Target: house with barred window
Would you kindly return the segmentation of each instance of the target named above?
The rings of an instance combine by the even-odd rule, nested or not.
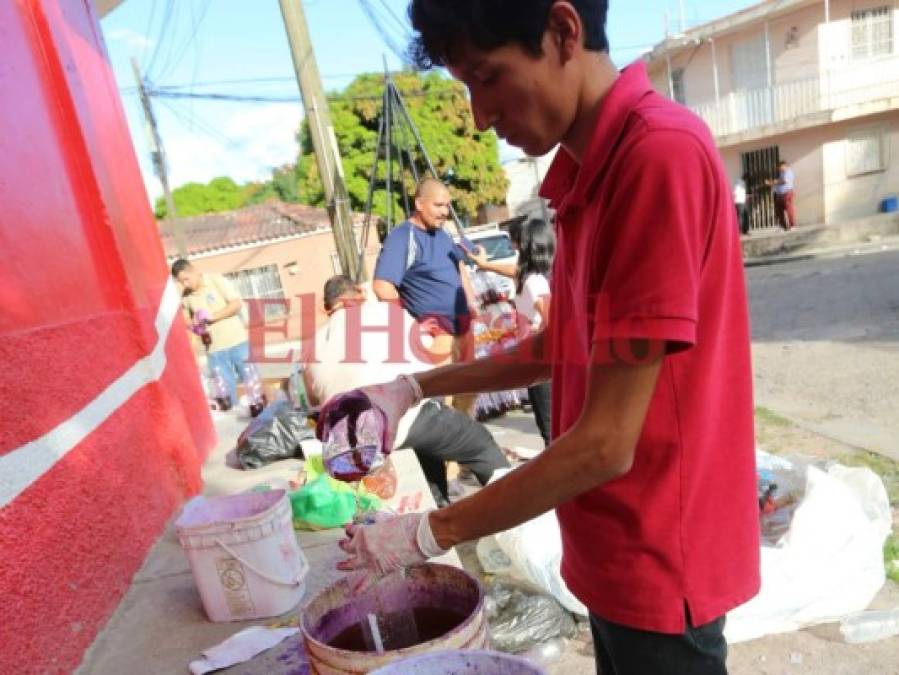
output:
[[[788,160],[795,173],[795,204],[799,224],[834,224],[896,209],[893,197],[899,193],[899,159],[892,150],[899,147],[899,53],[896,42],[899,14],[893,0],[768,0],[665,39],[644,57],[656,89],[702,116],[713,133],[732,181],[746,175],[750,227],[754,232],[776,227],[772,193],[765,181],[776,176],[778,160]]]
[[[323,320],[322,291],[325,281],[341,270],[327,210],[305,205],[273,201],[237,210],[179,219],[186,246],[187,257],[199,271],[221,273],[233,281],[245,301],[259,300],[254,309],[251,302],[245,303],[244,320],[251,326],[266,326],[265,343],[271,345],[299,339],[302,329],[302,298],[314,298],[317,322]],[[167,221],[160,224],[160,233],[169,266],[178,257],[176,241],[172,223]],[[368,234],[365,258],[366,269],[371,274],[380,249],[380,241],[373,222]],[[353,214],[357,241],[361,241],[366,218],[363,214]]]

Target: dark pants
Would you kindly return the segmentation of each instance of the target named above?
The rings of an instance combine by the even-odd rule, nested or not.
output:
[[[748,211],[746,205],[738,203],[739,204],[735,204],[736,208],[738,227],[741,234],[746,234],[749,232]]]
[[[784,230],[790,230],[796,225],[796,219],[794,205],[794,194],[792,190],[783,194],[775,193],[774,198],[776,214],[780,225]]]
[[[692,627],[688,619],[684,635],[671,635],[630,628],[607,621],[591,613],[590,620],[596,658],[597,674],[610,675],[726,675],[727,644],[723,636],[724,616],[700,627]]]
[[[424,402],[401,448],[413,448],[421,465],[427,481],[431,487],[443,499],[444,505],[448,500],[448,490],[445,461],[452,460],[470,469],[483,486],[490,479],[495,469],[508,467],[509,463],[487,429],[481,424],[459,411],[432,400]]]
[[[547,381],[536,385],[528,387],[528,397],[533,410],[536,423],[544,442],[544,446],[548,446],[550,442],[551,426],[551,382]]]

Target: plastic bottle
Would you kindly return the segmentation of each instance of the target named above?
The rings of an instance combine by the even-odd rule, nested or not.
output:
[[[288,397],[294,407],[300,410],[307,410],[311,407],[303,378],[304,369],[302,365],[296,365],[292,371],[288,380]]]
[[[264,408],[267,402],[264,394],[260,377],[254,364],[246,362],[243,366],[243,379],[246,389],[250,413],[252,417],[258,416]]]
[[[226,381],[220,369],[216,367],[217,368],[213,368],[212,383],[213,396],[220,410],[225,411],[229,410],[232,406],[232,402]]]
[[[899,607],[889,610],[871,610],[858,612],[841,619],[840,630],[847,642],[852,643],[862,643],[885,639],[899,634]]]
[[[374,406],[366,395],[358,390],[341,395],[329,406],[326,417],[320,418],[318,423],[322,425],[321,437],[324,444],[323,459],[325,469],[333,478],[346,482],[359,481],[371,471],[381,466],[382,442],[386,418],[383,412]]]

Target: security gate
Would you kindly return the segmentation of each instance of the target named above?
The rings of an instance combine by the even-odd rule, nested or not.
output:
[[[749,230],[754,231],[778,227],[774,204],[772,188],[764,182],[778,177],[779,149],[777,145],[762,149],[741,153],[742,174],[745,178],[746,183]]]

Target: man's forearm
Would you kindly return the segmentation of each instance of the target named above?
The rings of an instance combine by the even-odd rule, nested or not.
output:
[[[625,473],[627,469],[613,458],[621,453],[600,440],[588,438],[574,429],[569,433],[562,436],[536,458],[519,467],[502,479],[486,486],[480,492],[430,514],[431,527],[438,544],[445,548],[509,529],[527,521]]]
[[[549,379],[551,372],[551,366],[545,354],[544,333],[541,332],[526,339],[509,352],[477,360],[444,366],[436,369],[419,373],[414,376],[422,388],[425,397],[497,391],[526,387]]]
[[[606,344],[594,352],[583,409],[577,421],[536,458],[474,495],[430,515],[430,524],[436,540],[443,548],[508,529],[562,504],[606,482],[628,474],[633,463],[635,450],[663,362],[664,342],[653,345],[647,341],[646,349],[656,346],[656,350],[634,352],[646,356],[643,363],[603,362]]]
[[[214,323],[233,316],[237,315],[240,311],[242,304],[241,300],[231,300],[223,309],[218,312],[214,313],[210,316],[210,323]]]
[[[500,263],[487,261],[478,264],[479,268],[487,271],[491,271],[506,277],[514,278],[517,274],[517,263]]]

